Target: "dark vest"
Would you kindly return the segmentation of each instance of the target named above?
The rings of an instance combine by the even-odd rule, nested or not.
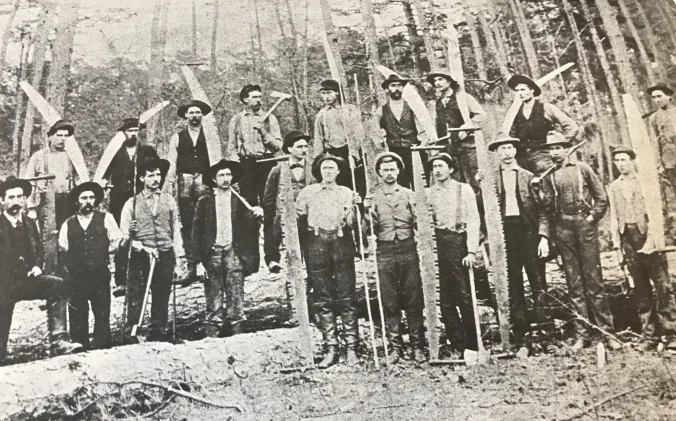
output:
[[[86,231],[82,228],[76,214],[67,220],[68,234],[68,243],[69,247],[67,255],[67,266],[70,273],[75,273],[107,267],[109,258],[109,242],[107,233],[104,222],[106,213],[98,211],[94,211],[93,217]]]
[[[209,158],[205,135],[203,130],[201,130],[196,144],[194,146],[187,127],[178,133],[179,140],[177,150],[177,159],[176,168],[178,174],[185,173],[189,174],[204,173],[210,167],[209,162]]]
[[[520,140],[520,149],[526,150],[535,148],[546,143],[547,133],[555,128],[545,117],[544,104],[538,100],[534,100],[534,105],[529,119],[526,118],[523,113],[523,104],[513,122],[514,128],[513,132]]]
[[[382,115],[380,119],[380,127],[386,131],[386,140],[389,147],[409,147],[418,143],[417,135],[418,133],[415,122],[415,116],[413,112],[406,102],[404,102],[402,115],[399,121],[392,111],[389,102],[382,107]]]
[[[447,127],[453,128],[457,128],[463,125],[465,122],[458,105],[456,96],[454,92],[449,98],[448,104],[444,105],[441,97],[437,100],[435,108],[436,112],[436,128],[438,137],[443,137],[447,135]],[[468,134],[462,142],[463,145],[474,145],[474,135]],[[458,133],[451,133],[451,139],[455,144],[459,143]],[[448,139],[443,143],[450,143]]]

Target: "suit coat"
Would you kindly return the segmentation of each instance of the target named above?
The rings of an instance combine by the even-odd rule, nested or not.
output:
[[[42,269],[44,264],[44,250],[40,234],[36,223],[34,220],[23,215],[21,223],[26,231],[28,239],[27,244],[29,248],[28,252],[24,254],[25,263],[24,261],[25,273],[14,273],[9,269],[15,266],[16,253],[14,253],[16,245],[11,242],[11,232],[14,228],[3,212],[0,216],[0,268],[3,268],[0,274],[0,296],[7,296],[5,292],[15,283],[22,281],[28,271],[36,266]]]
[[[271,221],[274,219],[278,219],[279,214],[278,210],[279,198],[279,192],[280,178],[282,166],[288,166],[290,165],[288,161],[278,163],[270,172],[267,180],[262,204],[265,214],[266,221]],[[301,186],[294,193],[294,201],[302,188],[316,182],[316,181],[312,174],[312,163],[310,159],[306,158],[304,168],[304,178],[305,184]],[[293,181],[292,179],[292,184],[300,184]]]
[[[609,185],[608,192],[611,215],[610,222],[613,245],[617,247],[621,246],[620,237],[624,232],[628,218],[633,212],[632,218],[635,222],[641,234],[646,234],[648,230],[648,218],[645,212],[645,202],[643,197],[640,192],[639,188],[633,189],[632,196],[628,201],[624,199],[624,194],[622,191],[621,180],[617,179]],[[636,180],[637,185],[639,180]]]
[[[517,166],[517,179],[519,208],[524,221],[532,235],[537,234],[549,238],[550,236],[550,228],[549,219],[544,208],[538,203],[537,194],[531,189],[531,181],[534,177],[534,174],[523,168]],[[502,179],[502,172],[499,166],[495,174],[495,179],[499,186],[498,190],[501,214],[504,216],[505,208],[505,196],[504,183]]]
[[[260,259],[259,242],[259,232],[260,226],[252,214],[235,195],[231,193],[231,214],[233,250],[242,263],[245,276],[257,272]],[[199,198],[196,205],[193,220],[191,240],[191,244],[187,258],[190,272],[194,271],[197,264],[202,263],[206,265],[215,242],[217,233],[215,195],[213,191]]]

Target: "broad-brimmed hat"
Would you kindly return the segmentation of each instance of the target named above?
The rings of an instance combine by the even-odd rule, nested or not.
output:
[[[617,154],[623,153],[626,154],[633,160],[636,158],[636,153],[631,149],[627,147],[621,145],[611,149],[611,156],[614,156],[613,157]]]
[[[445,152],[442,152],[435,155],[430,156],[428,160],[428,164],[431,169],[434,161],[438,160],[442,160],[446,162],[449,166],[449,168],[453,169],[455,172],[457,169],[456,163],[452,156]]]
[[[532,94],[536,97],[540,96],[542,92],[540,87],[534,80],[527,76],[523,75],[514,75],[507,82],[510,89],[515,90],[519,84],[524,84],[531,88],[535,92]]]
[[[179,106],[177,111],[177,115],[182,118],[186,118],[186,114],[188,110],[192,107],[197,107],[201,110],[203,115],[208,115],[212,110],[211,106],[205,102],[198,100],[193,99],[193,100],[186,104]]]
[[[320,84],[320,91],[324,90],[333,91],[340,93],[340,85],[336,80],[330,79],[326,79],[328,80],[323,80]]]
[[[286,134],[284,138],[282,149],[283,153],[288,153],[288,148],[294,146],[295,142],[302,139],[308,141],[312,138],[300,130],[292,130]]]
[[[31,183],[27,180],[18,178],[10,174],[0,185],[0,198],[4,198],[6,191],[15,188],[22,188],[23,192],[26,197],[30,196],[33,187]]]
[[[97,206],[103,201],[104,195],[104,191],[100,184],[96,182],[92,181],[87,181],[89,182],[84,182],[72,188],[69,194],[69,201],[74,204],[78,202],[80,194],[86,191],[90,191],[94,193],[95,197],[95,206]]]
[[[488,144],[488,151],[495,152],[499,146],[506,144],[512,144],[516,147],[520,142],[519,138],[515,138],[503,133],[501,133],[493,140]]]
[[[316,157],[312,165],[312,174],[317,181],[320,182],[322,181],[321,170],[321,164],[325,161],[329,160],[333,160],[338,165],[339,173],[343,171],[346,164],[345,159],[329,154],[325,153]]]
[[[240,101],[243,102],[248,96],[250,92],[258,91],[262,93],[262,89],[260,85],[248,84],[243,87],[240,92]]]
[[[156,168],[160,169],[161,175],[164,180],[168,171],[170,167],[170,163],[168,160],[164,159],[155,158],[151,158],[139,164],[138,169],[138,176],[140,177],[145,174],[147,170]]]
[[[404,171],[405,166],[403,161],[400,156],[393,152],[382,152],[376,156],[375,163],[375,168],[377,175],[379,172],[379,168],[381,164],[383,159],[388,158],[392,158],[396,162],[400,172]]]
[[[123,132],[131,128],[139,128],[139,130],[142,130],[146,128],[146,124],[144,123],[140,123],[138,118],[124,118],[122,125],[116,130]]]
[[[547,134],[546,143],[542,145],[542,148],[548,148],[552,146],[559,145],[563,146],[568,148],[572,146],[572,143],[568,140],[567,140],[563,134],[557,131],[549,131]]]
[[[403,84],[401,85],[405,85],[411,81],[408,79],[404,79],[399,76],[395,74],[392,74],[380,84],[383,89],[388,89],[389,85],[394,82],[397,82]]]
[[[439,76],[445,78],[451,82],[456,82],[453,77],[452,77],[448,71],[441,69],[437,69],[432,71],[426,76],[426,79],[429,83],[433,85],[434,83],[433,78]]]
[[[67,130],[68,132],[68,136],[72,136],[73,135],[75,130],[73,126],[65,121],[63,120],[59,120],[51,126],[47,133],[48,136],[52,136],[60,130]]]
[[[651,96],[653,92],[657,90],[661,91],[668,96],[673,96],[674,92],[670,87],[663,83],[659,83],[659,84],[652,86],[647,89],[647,93]]]
[[[221,160],[209,168],[204,174],[202,181],[204,185],[211,187],[216,187],[214,180],[215,177],[218,172],[223,169],[230,169],[232,174],[232,180],[231,184],[236,183],[240,175],[241,164],[236,161],[221,159]]]

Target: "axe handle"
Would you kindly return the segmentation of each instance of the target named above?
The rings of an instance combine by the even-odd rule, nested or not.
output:
[[[51,174],[46,175],[40,176],[29,178],[23,179],[26,181],[32,182],[32,181],[51,180],[55,179],[55,175]]]
[[[282,155],[284,156],[279,156],[275,157],[260,159],[255,162],[257,163],[276,162],[281,161],[285,161],[289,159],[289,156],[287,155]]]
[[[290,97],[282,97],[278,99],[273,105],[266,113],[263,117],[261,121],[266,121],[269,117],[280,104],[285,100],[289,98]]]

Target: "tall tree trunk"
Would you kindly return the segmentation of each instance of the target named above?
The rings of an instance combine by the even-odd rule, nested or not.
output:
[[[485,37],[490,55],[494,58],[497,63],[500,70],[500,73],[505,82],[511,77],[511,72],[510,72],[506,62],[500,52],[501,48],[505,48],[503,44],[499,49],[493,35],[493,32],[486,17],[486,11],[483,10],[477,13],[478,19]]]
[[[194,59],[197,59],[197,17],[196,4],[196,0],[192,0],[191,6],[192,26],[192,54]]]
[[[465,11],[465,16],[469,31],[473,49],[477,71],[478,77],[483,80],[487,80],[488,78],[486,70],[486,67],[483,55],[483,50],[477,26],[476,25],[474,14],[466,8]]]
[[[509,67],[511,63],[512,68],[516,68],[514,62],[510,63],[509,59],[511,55],[509,43],[507,41],[506,37],[504,36],[500,19],[497,19],[493,24],[491,29],[492,29],[497,45],[502,47],[497,49],[498,54],[501,56],[501,61],[505,63]]]
[[[642,39],[637,28],[633,22],[633,20],[626,3],[626,0],[617,0],[621,12],[624,16],[628,27],[637,45],[637,48],[644,68],[647,73],[648,80],[650,85],[653,85],[657,82],[654,70],[653,69],[652,62],[649,57]]]
[[[167,17],[169,5],[167,0],[156,0],[151,25],[151,38],[148,89],[147,94],[147,100],[145,106],[148,107],[160,100],[164,73],[164,59],[166,39],[166,28],[168,21]],[[159,124],[158,119],[150,119],[147,123],[147,141],[157,147],[159,155],[165,157],[168,139],[164,139],[158,135],[158,130]]]
[[[540,72],[537,56],[527,22],[527,19],[520,0],[508,0],[509,5],[515,20],[519,35],[519,39],[525,55],[530,74],[532,78],[539,78]]]
[[[0,47],[0,76],[1,76],[4,66],[8,44],[12,36],[12,30],[13,24],[19,8],[21,0],[15,0],[13,8],[8,18],[7,23],[4,30]]]
[[[421,0],[414,0],[414,4],[420,27],[423,33],[423,39],[429,64],[434,68],[438,68],[442,67],[441,61],[437,57],[429,27],[424,11]],[[433,2],[430,7],[434,8]],[[404,2],[408,4],[408,1]]]
[[[555,68],[561,67],[558,48],[556,42],[556,37],[550,33],[548,29],[545,29],[546,33],[546,40],[550,48],[550,52],[552,59],[554,62]],[[564,81],[563,74],[560,74],[557,78],[557,83],[559,87],[559,90],[563,97],[567,97],[567,92]]]
[[[274,2],[275,16],[276,16],[278,25],[280,29],[280,33],[282,38],[286,38],[285,30],[284,27],[282,19],[280,7],[279,6],[280,0],[275,0]]]
[[[210,65],[212,72],[217,72],[218,68],[217,55],[218,27],[220,12],[220,0],[214,0],[214,11],[212,31],[211,50],[210,59],[211,63]]]
[[[21,147],[20,138],[21,124],[24,106],[24,95],[23,90],[19,87],[19,82],[26,79],[27,75],[27,47],[28,41],[25,40],[25,32],[21,31],[21,43],[20,62],[17,77],[17,81],[15,89],[15,115],[12,139],[12,155],[15,159],[16,177],[20,176],[21,165]]]
[[[308,39],[309,17],[309,0],[305,0],[305,9],[302,51],[302,77],[303,99],[303,109],[306,134],[310,134],[310,127],[308,115]]]
[[[285,0],[286,9],[287,9],[289,23],[291,35],[294,40],[295,45],[299,44],[298,43],[298,36],[297,29],[295,25],[293,14],[293,9],[291,6],[290,0]]]
[[[258,4],[258,0],[254,0],[255,24],[256,22],[256,38],[258,42],[258,52],[260,57],[262,57],[263,53],[262,40],[262,34],[260,24],[260,22]]]
[[[328,0],[319,0],[322,12],[324,27],[327,39],[327,45],[334,59],[337,73],[338,80],[344,91],[347,86],[347,82],[339,45],[338,33],[336,32],[332,17],[330,5]],[[347,99],[344,94],[343,98]]]
[[[656,3],[661,16],[667,27],[665,32],[669,35],[673,49],[676,49],[676,21],[673,16],[670,6],[661,0],[657,0],[653,3]]]
[[[639,0],[634,1],[639,18],[644,27],[645,38],[648,42],[648,46],[654,57],[654,61],[656,65],[655,76],[661,80],[665,79],[666,72],[665,63],[658,57],[660,57],[657,38],[653,29],[653,24],[648,19],[645,9]]]
[[[362,19],[365,31],[365,38],[369,56],[369,60],[372,67],[378,65],[380,61],[379,58],[377,36],[375,25],[373,4],[371,0],[360,0]]]
[[[250,42],[251,46],[250,48],[252,63],[252,70],[255,78],[258,79],[258,60],[257,62],[258,53],[255,42],[254,35],[253,25],[250,18],[249,20],[249,28]]]
[[[413,52],[413,58],[416,71],[416,75],[419,79],[422,75],[421,58],[421,54],[419,46],[419,37],[414,15],[410,1],[404,0],[402,4],[404,10],[404,14],[406,18],[406,25],[412,52]],[[434,51],[427,50],[428,61],[432,64],[432,60],[431,56],[434,55]]]

